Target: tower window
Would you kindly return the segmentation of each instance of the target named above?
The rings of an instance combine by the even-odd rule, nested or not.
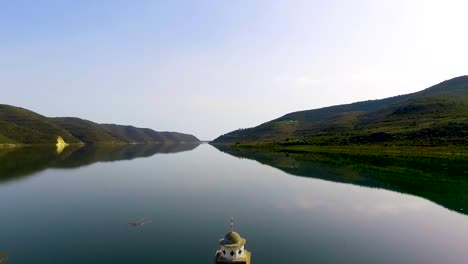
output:
[[[232,256],[235,254],[234,251],[231,251],[230,254]]]
[[[240,250],[239,249],[238,254],[242,254],[242,250]]]
[[[224,250],[222,251],[223,255],[226,255],[226,251]]]

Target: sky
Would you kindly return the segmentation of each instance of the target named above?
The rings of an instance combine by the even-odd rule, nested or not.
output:
[[[147,127],[160,131],[176,131],[190,133],[206,141],[236,129],[255,126],[291,112],[365,100],[382,98],[418,91],[453,77],[468,74],[468,1],[396,0],[329,1],[295,0],[209,0],[125,1],[114,0],[88,1],[45,1],[0,0],[0,103],[23,107],[47,116],[74,116],[102,123],[113,123]]]

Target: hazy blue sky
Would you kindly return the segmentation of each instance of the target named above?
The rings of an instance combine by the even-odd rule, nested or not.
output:
[[[14,1],[0,0],[0,102],[30,109],[48,116],[75,116],[99,122],[126,124],[162,130],[189,132],[203,139],[210,139],[234,129],[249,127],[273,119],[289,112],[363,100],[380,98],[417,91],[452,77],[468,74],[468,1],[389,1],[273,1],[236,0],[144,1]]]

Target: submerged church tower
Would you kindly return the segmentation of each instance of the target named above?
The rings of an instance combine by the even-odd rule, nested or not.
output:
[[[246,239],[242,238],[237,232],[234,232],[233,224],[233,220],[231,217],[231,231],[224,236],[224,238],[219,240],[220,249],[216,251],[215,260],[215,264],[225,264],[229,263],[244,264],[250,264],[251,253],[244,248],[246,243]]]

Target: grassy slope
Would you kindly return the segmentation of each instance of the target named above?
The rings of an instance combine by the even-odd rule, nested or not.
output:
[[[192,142],[200,142],[197,138],[191,135],[173,132],[159,132],[145,128],[138,128],[131,126],[127,126],[103,124],[98,124],[84,119],[69,117],[65,117],[49,118],[25,109],[13,106],[5,105],[0,105],[0,145],[9,144],[45,144],[56,143],[57,137],[60,136],[68,143],[146,143],[150,142],[165,143]]]
[[[74,136],[79,139],[83,142],[88,143],[98,143],[102,142],[111,143],[116,143],[127,142],[124,138],[116,136],[112,134],[99,124],[86,120],[77,118],[67,117],[51,118],[55,124],[69,131]]]
[[[192,135],[176,132],[160,132],[163,137],[168,141],[177,142],[186,142],[191,143],[196,142],[200,142],[200,140],[196,137]]]
[[[110,124],[98,124],[90,121],[77,118],[68,118],[52,118],[56,124],[66,129],[77,138],[86,143],[167,143],[190,142],[200,142],[197,138],[191,135],[172,132],[159,132],[146,128],[140,128],[129,126]]]
[[[0,144],[14,144],[17,143],[13,140],[1,134],[0,135]],[[0,126],[2,126],[2,124],[0,121]]]
[[[291,141],[295,144],[338,145],[389,142],[393,144],[435,146],[440,145],[459,145],[468,143],[468,76],[462,76],[441,83],[420,92],[378,100],[368,101],[291,113],[253,128],[234,131],[215,139],[214,143],[255,142],[274,142]]]
[[[150,129],[142,128],[138,128],[131,126],[126,126],[111,124],[102,124],[103,128],[111,134],[118,135],[124,139],[129,142],[163,142],[163,137],[158,134],[160,133]]]
[[[38,143],[56,143],[57,137],[60,136],[67,142],[72,143],[79,143],[80,141],[74,137],[66,130],[56,125],[46,117],[25,109],[7,105],[0,105],[0,143],[21,143],[25,144]]]
[[[280,152],[305,155],[312,153],[345,154],[354,155],[383,156],[387,155],[397,157],[421,157],[454,158],[468,159],[468,146],[460,146],[456,147],[450,146],[437,146],[433,147],[421,146],[388,146],[374,144],[360,145],[352,145],[340,146],[332,145],[328,146],[308,145],[289,145],[285,143],[250,143],[229,145],[232,148],[240,151],[243,150],[254,150],[270,152]],[[218,148],[218,143],[213,145]]]
[[[146,128],[138,128],[131,126],[127,126],[111,124],[103,124],[102,126],[113,135],[117,135],[125,139],[130,142],[156,142],[160,143],[165,142],[199,142],[199,139],[192,135],[174,132],[159,132]]]

